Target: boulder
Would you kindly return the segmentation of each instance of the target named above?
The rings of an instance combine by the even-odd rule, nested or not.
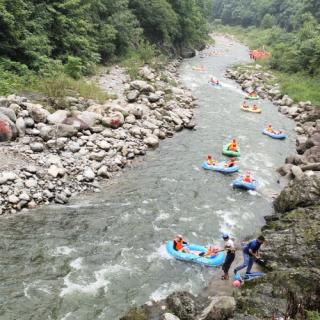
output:
[[[111,173],[109,172],[107,167],[105,166],[103,166],[98,170],[97,175],[104,178],[109,178],[111,177]]]
[[[196,54],[196,50],[192,48],[186,47],[184,47],[180,49],[180,53],[181,57],[185,59],[194,57]]]
[[[86,181],[91,182],[89,181],[93,181],[95,177],[95,173],[93,171],[90,167],[85,167],[84,171],[83,172],[83,176],[85,180]]]
[[[24,137],[26,132],[26,124],[23,118],[21,117],[19,117],[16,121],[16,126],[18,133],[19,137]]]
[[[303,177],[303,173],[302,169],[298,166],[294,166],[296,165],[292,166],[291,171],[293,175],[296,179],[301,179]]]
[[[48,174],[53,177],[55,178],[58,177],[63,177],[66,171],[64,168],[59,167],[55,165],[51,165],[49,169],[48,170]]]
[[[57,124],[61,124],[62,123],[67,119],[68,115],[68,111],[64,110],[57,110],[57,111],[53,113],[48,115],[47,120],[49,124],[53,124],[53,125]]]
[[[196,319],[197,307],[196,309],[197,303],[195,297],[191,294],[187,292],[174,292],[167,297],[166,300],[168,307],[172,312],[173,314],[177,316],[182,320],[192,320]]]
[[[155,91],[154,88],[145,81],[141,80],[136,80],[130,83],[130,88],[134,90],[138,90],[139,92],[150,93],[148,92],[153,92]]]
[[[281,192],[279,196],[275,199],[274,206],[277,212],[284,212],[300,207],[304,207],[313,205],[320,204],[320,172],[316,171],[311,174],[304,173],[299,179],[295,179],[289,182],[289,183]]]
[[[11,109],[10,108],[0,107],[0,113],[4,114],[6,116],[14,123],[16,122],[16,116],[15,112]]]
[[[162,315],[160,319],[161,320],[180,320],[178,317],[170,313],[166,313]]]
[[[107,117],[102,118],[102,124],[105,126],[116,129],[117,128],[123,125],[125,120],[123,114],[120,112],[113,112]]]
[[[144,140],[144,143],[148,145],[149,147],[154,148],[158,147],[159,145],[159,138],[157,136],[153,135],[151,135],[147,136]]]
[[[14,195],[10,195],[8,198],[8,202],[12,204],[17,204],[19,202],[19,198],[18,197]]]
[[[320,146],[315,146],[305,151],[305,152],[302,157],[302,161],[306,163],[315,163],[320,162]]]
[[[59,124],[52,126],[50,126],[46,125],[41,127],[40,131],[40,135],[43,140],[47,141],[55,138],[66,137],[70,138],[76,135],[78,131],[74,126],[61,123],[63,124]]]
[[[155,77],[155,75],[153,71],[154,70],[151,70],[149,66],[145,66],[139,70],[139,75],[146,79],[146,80],[153,81]]]
[[[298,154],[302,154],[306,151],[307,147],[307,146],[306,142],[307,144],[308,137],[305,135],[299,135],[296,139],[296,149],[298,153]]]
[[[69,117],[63,121],[63,124],[66,124],[71,126],[77,129],[78,130],[88,130],[89,128],[89,126],[82,120],[74,116],[73,117]]]
[[[34,126],[34,121],[31,117],[28,117],[24,118],[24,121],[27,128],[33,128]]]
[[[94,112],[85,111],[81,113],[77,116],[77,120],[78,119],[85,123],[89,128],[94,127],[97,123],[97,122],[101,120],[101,115],[98,114]]]
[[[200,319],[203,320],[223,320],[228,319],[233,317],[236,307],[236,302],[234,298],[230,296],[218,296],[213,298],[209,305],[202,313]]]
[[[89,159],[92,160],[94,160],[100,162],[105,158],[106,154],[106,152],[102,150],[99,152],[92,153],[89,155]]]
[[[47,119],[47,117],[51,114],[39,104],[25,103],[26,106],[29,113],[33,120],[37,123],[45,123]]]
[[[30,145],[30,149],[34,152],[42,152],[44,149],[44,145],[42,143],[36,142],[31,144]]]
[[[281,101],[281,104],[289,107],[293,105],[294,101],[289,97],[290,96],[284,95]]]
[[[126,99],[127,97],[128,102],[136,102],[140,94],[139,90],[133,90],[129,91],[126,95]]]
[[[159,101],[161,97],[159,94],[155,93],[151,93],[148,97],[148,100],[152,103]]]

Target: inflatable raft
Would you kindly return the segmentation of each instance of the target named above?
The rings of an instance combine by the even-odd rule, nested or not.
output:
[[[222,151],[222,155],[223,154],[230,157],[240,157],[240,149],[238,146],[238,151],[235,152],[235,151],[228,150],[228,144],[224,146]]]
[[[194,66],[193,65],[192,70],[197,71],[204,71],[206,70],[202,67],[198,66]]]
[[[204,246],[192,244],[185,246],[187,248],[191,251],[190,253],[186,253],[179,251],[174,250],[173,245],[173,241],[168,241],[166,245],[166,249],[169,254],[178,260],[186,261],[188,262],[192,262],[203,265],[213,267],[217,267],[223,264],[225,257],[225,253],[221,252],[219,252],[217,256],[213,257],[202,257],[198,255],[201,252],[206,252],[207,250]]]
[[[250,100],[258,100],[259,98],[259,96],[251,96],[249,95],[245,97],[245,99]]]
[[[240,176],[240,177],[233,181],[233,188],[236,188],[248,190],[255,190],[257,186],[257,182],[254,178],[253,181],[251,183],[245,182],[243,180],[243,176]]]
[[[288,136],[284,133],[278,133],[278,134],[267,131],[269,130],[264,129],[262,133],[274,139],[284,139]]]
[[[213,87],[217,88],[221,88],[222,86],[222,84],[220,83],[216,84],[218,83],[214,83],[210,81],[208,82],[210,86],[211,85]]]
[[[233,173],[238,171],[239,169],[240,168],[236,165],[235,165],[231,167],[225,167],[226,162],[216,163],[218,164],[213,165],[209,165],[207,161],[204,161],[202,165],[202,168],[206,170],[210,170],[225,173]]]
[[[241,110],[248,112],[257,113],[261,113],[262,111],[260,108],[254,109],[251,107],[247,107],[247,108],[242,105],[244,104],[241,104],[240,107]]]

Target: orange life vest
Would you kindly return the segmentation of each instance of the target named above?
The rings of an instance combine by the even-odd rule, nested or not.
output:
[[[176,241],[175,239],[175,246],[176,250],[181,251],[183,248],[183,240]]]
[[[252,181],[252,180],[251,176],[245,176],[243,180],[245,181],[243,182],[246,182],[251,183]]]
[[[230,143],[229,148],[229,150],[233,151],[237,151],[237,144],[235,143]]]

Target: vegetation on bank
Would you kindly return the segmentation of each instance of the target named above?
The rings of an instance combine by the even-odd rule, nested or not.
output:
[[[320,82],[320,8],[317,4],[317,0],[295,0],[291,1],[269,0],[258,1],[256,0],[242,1],[234,0],[214,0],[213,9],[213,19],[215,19],[215,29],[235,35],[239,39],[247,44],[253,49],[264,49],[272,52],[272,57],[263,61],[264,65],[272,70],[276,70],[282,89],[296,100],[310,100],[315,104],[320,105],[320,95],[317,88]]]
[[[76,0],[59,1],[31,0],[2,0],[0,4],[0,94],[7,94],[26,90],[35,89],[46,93],[55,92],[59,85],[67,84],[59,94],[70,89],[93,92],[98,91],[92,87],[89,91],[84,81],[80,80],[82,76],[94,73],[96,65],[122,61],[124,66],[129,66],[130,73],[134,75],[138,66],[143,62],[148,62],[159,56],[159,52],[169,55],[178,53],[185,47],[200,47],[208,38],[207,12],[211,12],[210,6],[211,0],[146,0],[88,0],[84,1]],[[55,87],[50,88],[51,84]]]

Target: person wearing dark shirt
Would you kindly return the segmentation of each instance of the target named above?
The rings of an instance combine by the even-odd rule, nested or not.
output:
[[[260,258],[259,250],[261,245],[265,242],[265,238],[262,236],[260,236],[256,239],[251,241],[244,247],[243,252],[243,260],[244,258],[243,264],[235,268],[234,271],[235,274],[244,268],[248,268],[246,270],[246,274],[250,274],[253,264],[255,260]]]

